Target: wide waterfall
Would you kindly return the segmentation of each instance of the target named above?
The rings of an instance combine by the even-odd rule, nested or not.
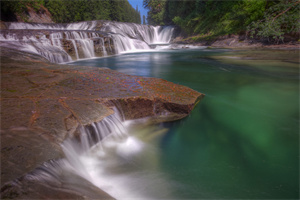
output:
[[[33,53],[41,55],[51,62],[58,63],[70,62],[75,60],[119,54],[125,52],[136,51],[150,49],[152,44],[163,44],[170,43],[173,36],[174,27],[170,26],[157,26],[143,25],[131,23],[126,23],[106,21],[88,21],[86,22],[82,22],[66,24],[49,24],[27,23],[21,23],[15,22],[9,23],[5,23],[6,29],[2,29],[0,33],[0,46],[3,46]]]

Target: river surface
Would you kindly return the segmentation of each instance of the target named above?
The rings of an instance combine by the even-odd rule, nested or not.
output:
[[[152,126],[140,126],[131,128],[130,133],[132,140],[122,144],[118,150],[111,152],[105,160],[97,162],[102,171],[103,177],[99,177],[102,181],[111,183],[113,187],[102,188],[116,198],[173,199],[299,199],[299,50],[237,50],[215,49],[190,49],[188,50],[168,50],[157,52],[145,52],[126,54],[104,58],[79,61],[70,64],[106,67],[126,74],[162,78],[186,86],[206,94],[205,98],[198,104],[189,117],[178,121]]]

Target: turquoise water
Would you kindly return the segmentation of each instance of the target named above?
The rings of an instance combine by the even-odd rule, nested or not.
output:
[[[175,122],[161,124],[154,127],[146,127],[132,130],[132,134],[143,142],[147,146],[136,155],[127,159],[128,163],[116,163],[115,168],[119,168],[114,175],[118,176],[126,174],[129,180],[134,180],[129,186],[134,190],[143,190],[147,198],[198,199],[299,199],[299,50],[251,50],[200,49],[198,50],[173,50],[161,52],[149,52],[130,54],[125,54],[107,58],[79,61],[71,64],[105,67],[122,72],[127,74],[162,78],[191,88],[206,94],[205,98],[198,104],[189,117]]]

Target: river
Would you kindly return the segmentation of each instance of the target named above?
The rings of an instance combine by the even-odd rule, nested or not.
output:
[[[205,98],[198,104],[189,117],[178,121],[156,125],[130,126],[129,133],[131,140],[121,144],[116,144],[115,150],[106,155],[105,160],[98,159],[96,163],[92,168],[97,168],[97,180],[104,182],[101,188],[118,199],[130,199],[134,198],[155,199],[297,199],[299,195],[299,50],[237,50],[201,48],[195,49],[152,51],[126,54],[103,58],[78,61],[70,64],[87,66],[106,67],[126,74],[162,78],[186,86],[206,94]]]

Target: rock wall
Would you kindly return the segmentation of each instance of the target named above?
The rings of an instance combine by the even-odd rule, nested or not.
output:
[[[41,7],[37,10],[36,10],[31,7],[27,7],[27,13],[23,13],[23,16],[17,16],[18,23],[19,22],[25,22],[26,19],[26,22],[41,23],[54,23],[52,19],[52,15],[51,14],[48,10],[47,8],[46,8],[42,5],[39,6]]]

